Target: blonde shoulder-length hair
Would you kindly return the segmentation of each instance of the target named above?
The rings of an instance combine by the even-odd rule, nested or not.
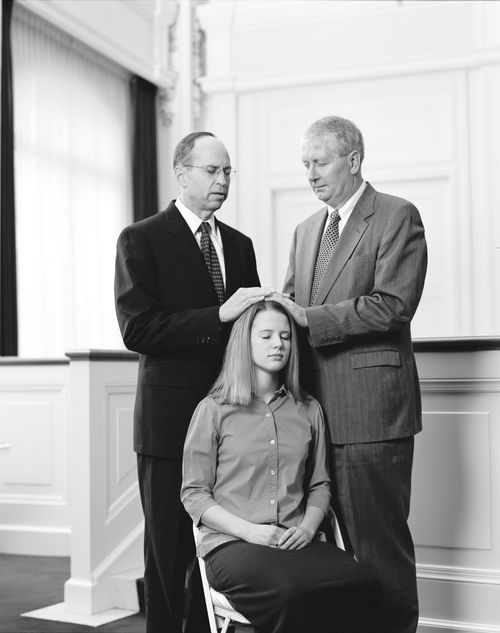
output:
[[[208,394],[221,402],[244,406],[248,406],[255,397],[256,381],[254,365],[251,352],[251,329],[255,318],[258,313],[264,311],[274,311],[284,314],[287,318],[290,328],[290,356],[287,364],[281,372],[281,379],[284,385],[297,400],[303,400],[305,396],[300,388],[299,379],[299,359],[297,335],[295,324],[293,318],[282,304],[272,300],[258,302],[247,309],[236,321],[233,326],[225,353],[223,365],[220,374]]]

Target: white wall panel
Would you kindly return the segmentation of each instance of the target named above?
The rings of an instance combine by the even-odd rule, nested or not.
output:
[[[500,331],[500,285],[500,215],[497,210],[500,197],[500,180],[498,176],[498,166],[500,162],[500,147],[498,141],[500,137],[500,121],[498,115],[500,108],[500,71],[498,67],[485,67],[471,73],[469,99],[471,116],[470,121],[471,169],[471,195],[468,202],[471,231],[471,248],[473,256],[474,276],[473,300],[477,308],[474,312],[475,328],[480,331],[496,333]]]
[[[105,502],[107,521],[116,514],[119,507],[124,506],[128,503],[130,495],[136,496],[137,490],[136,458],[133,448],[133,408],[135,396],[135,384],[129,385],[105,385],[105,396],[106,415],[104,420],[106,431],[106,443],[107,459],[106,480],[107,494]]]
[[[24,396],[28,401],[31,394],[24,392],[18,392],[13,400],[0,403],[0,436],[13,447],[3,458],[0,464],[0,477],[6,486],[29,486],[33,485],[48,486],[52,485],[52,422],[53,412],[50,402],[22,402]]]
[[[492,544],[491,519],[490,452],[490,415],[486,412],[434,412],[426,411],[423,417],[425,432],[417,436],[414,467],[417,474],[414,481],[412,497],[413,536],[416,546],[439,547],[450,547],[468,549],[490,549]]]
[[[445,352],[416,352],[423,398],[423,432],[416,437],[411,516],[410,521],[416,546],[421,612],[420,633],[438,630],[480,632],[500,630],[500,364],[500,351]]]
[[[62,361],[56,364],[38,364],[34,366],[20,362],[0,365],[0,442],[4,442],[11,447],[0,452],[0,552],[11,553],[69,555],[69,513],[67,489],[67,439],[66,416],[68,381],[68,364]]]

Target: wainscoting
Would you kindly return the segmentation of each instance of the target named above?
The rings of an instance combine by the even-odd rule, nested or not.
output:
[[[64,585],[64,610],[69,613],[89,616],[116,608],[131,612],[139,609],[135,581],[143,575],[143,519],[136,476],[135,455],[132,449],[133,408],[137,374],[137,356],[128,352],[84,351],[67,353],[68,358],[50,361],[11,359],[0,359],[0,549],[0,553],[71,556],[71,577]]]
[[[67,479],[68,457],[68,411],[69,363],[67,359],[39,361],[6,360],[1,359],[0,367],[0,552],[15,554],[70,555],[70,522]]]
[[[0,360],[0,444],[6,448],[0,452],[0,553],[71,555],[71,577],[65,586],[65,603],[70,610],[94,614],[116,605],[121,598],[113,588],[113,578],[128,570],[140,570],[142,563],[142,515],[139,502],[132,445],[132,414],[137,368],[136,356],[125,352],[82,351],[68,354],[70,361],[39,362]],[[460,338],[441,340],[416,340],[415,347],[423,397],[424,431],[416,437],[411,523],[416,545],[421,611],[419,633],[500,633],[500,339]]]
[[[423,431],[416,439],[411,518],[411,525],[416,546],[421,610],[419,633],[444,632],[492,633],[500,631],[500,339],[489,340],[477,338],[436,341],[416,341],[415,346],[423,399]]]

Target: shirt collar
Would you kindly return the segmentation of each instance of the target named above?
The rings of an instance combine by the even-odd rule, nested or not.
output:
[[[196,234],[199,228],[202,221],[199,216],[198,216],[184,205],[180,199],[181,198],[176,198],[175,204],[177,208],[188,225],[193,234]],[[209,219],[205,220],[210,224],[212,230],[212,234],[216,234],[216,227],[215,218],[213,214]]]
[[[347,220],[364,191],[367,185],[366,181],[363,181],[361,185],[351,197],[337,210],[339,214],[341,222],[345,224]],[[328,218],[330,218],[331,212],[332,214],[335,208],[328,205]]]
[[[290,396],[290,394],[285,384],[283,384],[274,392],[269,404],[275,401],[276,399]],[[260,399],[261,400],[259,396],[256,395],[255,397]]]

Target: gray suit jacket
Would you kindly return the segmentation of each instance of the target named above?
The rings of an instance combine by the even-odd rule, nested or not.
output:
[[[307,378],[306,385],[322,404],[328,423],[332,442],[338,444],[378,441],[410,436],[421,430],[421,408],[419,384],[411,342],[410,323],[420,300],[426,271],[427,255],[423,226],[417,208],[406,200],[378,192],[369,183],[347,222],[318,291],[314,304],[307,308],[309,346],[302,358]],[[298,226],[293,239],[284,291],[292,294],[298,304],[308,307],[315,262],[328,209],[323,208]]]

